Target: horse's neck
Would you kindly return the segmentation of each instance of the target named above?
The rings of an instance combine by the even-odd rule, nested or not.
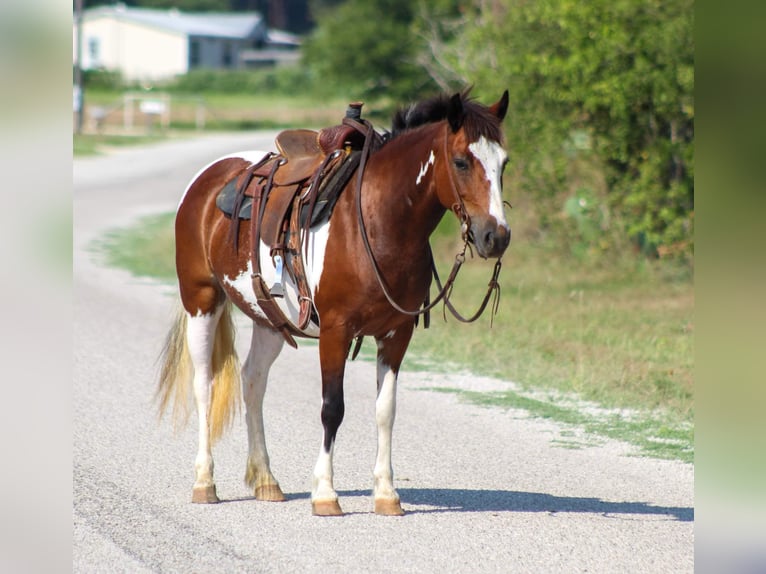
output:
[[[378,196],[373,198],[376,216],[389,218],[400,225],[415,222],[419,223],[417,227],[407,226],[408,231],[422,236],[426,241],[444,214],[445,210],[438,200],[435,182],[436,164],[440,156],[438,143],[441,139],[441,124],[430,124],[412,131],[404,133],[389,142],[379,151],[370,157],[368,168],[371,179],[375,182],[368,188]]]

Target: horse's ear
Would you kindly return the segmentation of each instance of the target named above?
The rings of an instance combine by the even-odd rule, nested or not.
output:
[[[498,102],[497,102],[490,107],[490,109],[499,119],[501,121],[504,119],[508,109],[509,99],[509,93],[507,89],[506,89]]]
[[[450,99],[447,112],[447,118],[450,126],[453,132],[457,132],[461,128],[464,117],[464,112],[461,93],[455,93]]]

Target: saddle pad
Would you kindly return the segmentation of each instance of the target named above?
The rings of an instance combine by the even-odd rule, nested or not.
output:
[[[216,205],[226,216],[230,218],[234,217],[234,210],[237,192],[237,176],[226,183],[224,187],[219,192],[216,198]],[[246,196],[242,201],[237,218],[244,220],[249,220],[252,216],[252,197]]]
[[[321,184],[320,188],[311,217],[309,227],[312,227],[330,219],[333,208],[339,197],[341,192],[345,187],[358,166],[361,158],[361,152],[355,151],[350,153],[341,165]],[[301,227],[305,227],[307,217],[308,217],[309,206],[305,204],[301,207],[300,216],[300,223]]]

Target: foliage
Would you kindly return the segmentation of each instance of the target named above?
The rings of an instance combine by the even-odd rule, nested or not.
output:
[[[596,0],[585,3],[572,0],[546,0],[530,3],[519,0],[497,0],[491,3],[479,2],[463,18],[470,23],[449,45],[440,60],[442,76],[455,75],[494,93],[510,86],[512,98],[508,124],[509,147],[517,160],[513,183],[519,190],[536,195],[547,208],[561,217],[541,221],[543,227],[560,223],[581,228],[582,218],[572,220],[571,199],[581,201],[583,191],[597,203],[591,213],[609,215],[591,223],[612,228],[598,240],[614,247],[623,233],[646,251],[691,256],[693,236],[694,69],[693,0],[650,1],[622,0]],[[594,182],[585,187],[572,187],[572,168],[585,162],[607,176],[602,189]]]
[[[176,93],[189,93],[202,94],[211,93],[234,94],[295,94],[305,90],[311,79],[305,69],[298,67],[278,67],[269,69],[251,70],[232,70],[198,69],[178,77],[162,88],[168,91]]]
[[[91,70],[83,70],[83,82],[86,89],[109,90],[119,90],[125,88],[125,83],[120,72],[108,70],[95,69]]]
[[[408,0],[349,0],[336,6],[325,6],[317,15],[318,25],[315,31],[304,43],[303,54],[305,62],[324,83],[330,84],[356,97],[372,97],[386,95],[398,100],[412,97],[414,93],[436,88],[431,79],[423,74],[415,59],[421,44],[411,35],[411,26],[415,18],[413,3]]]
[[[439,90],[452,91],[475,85],[474,96],[491,103],[508,87],[512,98],[506,122],[507,147],[511,161],[507,180],[512,203],[524,209],[528,238],[564,247],[578,258],[597,258],[631,249],[692,262],[694,215],[694,0],[538,0],[312,0],[309,5],[319,25],[303,44],[304,67],[266,71],[195,71],[166,87],[173,92],[246,94],[310,94],[315,98],[369,99],[368,112],[381,111]]]

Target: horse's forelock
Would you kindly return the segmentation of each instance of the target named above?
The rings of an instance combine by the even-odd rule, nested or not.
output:
[[[392,120],[392,138],[406,131],[428,124],[446,119],[449,110],[450,98],[445,93],[411,105],[396,112]],[[503,137],[501,123],[489,107],[480,104],[469,96],[470,89],[463,92],[461,96],[464,112],[463,128],[469,141],[475,141],[482,137],[502,143]]]

